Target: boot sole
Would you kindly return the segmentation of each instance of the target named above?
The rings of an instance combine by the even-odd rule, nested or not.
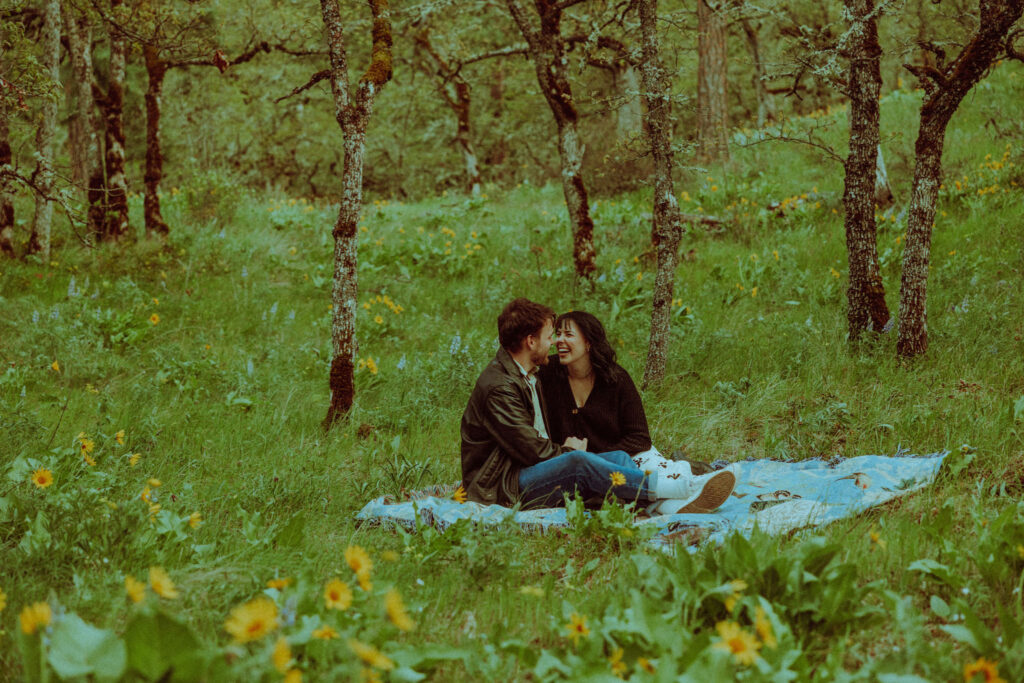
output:
[[[678,510],[676,514],[691,514],[710,513],[726,502],[734,489],[736,482],[735,476],[731,471],[725,470],[710,478],[696,498],[684,507]]]

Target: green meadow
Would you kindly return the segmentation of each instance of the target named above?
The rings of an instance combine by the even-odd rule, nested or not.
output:
[[[654,272],[649,191],[593,198],[599,272],[592,283],[574,281],[569,227],[559,186],[488,186],[480,196],[442,195],[411,202],[369,197],[360,226],[357,397],[349,419],[323,434],[330,352],[331,233],[337,205],[241,189],[229,174],[212,170],[162,194],[170,238],[88,248],[71,231],[56,235],[52,262],[0,262],[0,608],[0,677],[5,679],[250,680],[616,680],[927,681],[1024,680],[1024,297],[1024,124],[1017,118],[990,125],[992,106],[1012,111],[1024,98],[1024,68],[1005,63],[961,106],[948,134],[928,293],[929,351],[911,363],[896,361],[894,331],[851,347],[846,340],[842,168],[811,146],[758,140],[756,131],[737,132],[733,161],[725,168],[686,169],[675,179],[683,210],[719,217],[720,226],[687,228],[677,275],[667,381],[642,392],[655,446],[700,461],[951,452],[935,485],[856,518],[779,537],[732,537],[721,545],[665,553],[649,545],[629,511],[610,505],[588,517],[574,504],[568,532],[532,536],[511,525],[408,531],[358,527],[353,515],[373,497],[459,481],[459,420],[476,376],[496,351],[496,314],[515,295],[594,313],[605,322],[622,364],[639,383],[646,355]],[[882,105],[883,146],[898,203],[879,211],[878,244],[889,304],[897,312],[901,254],[920,94],[907,89],[885,94]],[[787,122],[787,130],[845,150],[846,113],[840,108]],[[132,198],[133,224],[141,225],[142,198]]]

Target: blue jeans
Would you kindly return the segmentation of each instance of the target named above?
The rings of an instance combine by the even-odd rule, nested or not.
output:
[[[603,499],[609,491],[622,501],[644,503],[656,500],[654,486],[656,473],[646,474],[638,468],[627,453],[620,451],[597,454],[577,450],[565,453],[521,470],[519,474],[520,500],[525,507],[560,507],[563,503],[563,495],[578,492],[584,500]],[[625,478],[625,483],[613,486],[612,473],[619,473]]]

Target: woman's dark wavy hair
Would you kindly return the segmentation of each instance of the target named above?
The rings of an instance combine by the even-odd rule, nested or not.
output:
[[[608,340],[604,325],[593,315],[583,311],[571,311],[558,316],[555,325],[556,334],[566,321],[572,321],[590,347],[590,359],[597,378],[608,383],[616,383],[624,370],[616,363],[616,353]]]

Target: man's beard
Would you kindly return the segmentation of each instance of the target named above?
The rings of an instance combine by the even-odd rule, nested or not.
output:
[[[531,354],[531,361],[534,365],[539,366],[543,366],[548,364],[550,356],[546,353],[542,355],[540,354],[535,355]]]

